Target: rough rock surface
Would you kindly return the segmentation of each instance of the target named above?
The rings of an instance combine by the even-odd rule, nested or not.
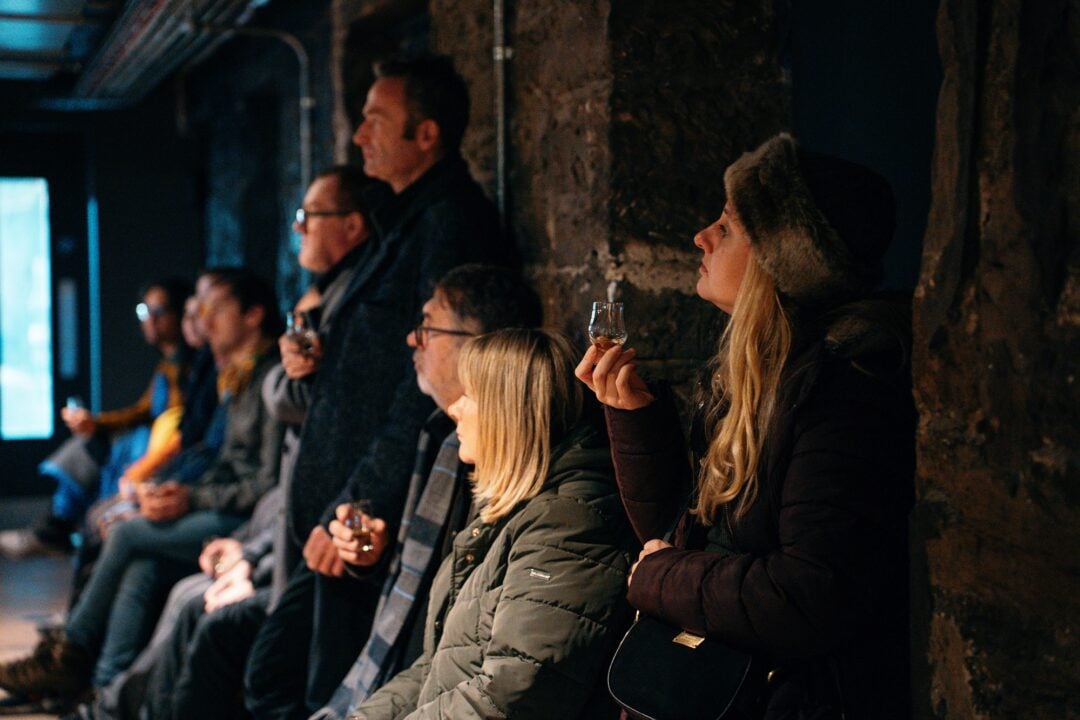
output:
[[[1080,346],[1078,301],[1080,205],[1080,104],[1078,74],[1080,14],[1069,0],[1026,3],[1015,0],[943,0],[939,13],[939,37],[944,77],[939,104],[931,208],[915,309],[915,386],[920,413],[917,530],[927,577],[914,577],[915,588],[929,587],[928,617],[915,616],[916,631],[928,624],[929,706],[934,718],[1078,718],[1080,586],[1077,549],[1080,545],[1080,397],[1076,375]]]
[[[507,35],[514,52],[509,71],[511,221],[531,275],[544,299],[547,323],[583,341],[591,301],[610,297],[625,301],[630,338],[651,374],[685,384],[695,367],[715,350],[720,314],[694,295],[699,254],[692,244],[692,234],[720,214],[723,204],[722,169],[736,156],[785,125],[786,106],[769,3],[745,5],[687,0],[662,4],[648,2],[588,3],[557,1],[512,3]],[[465,142],[465,153],[477,177],[492,184],[494,135],[491,6],[490,0],[432,0],[432,47],[452,55],[471,86],[473,101],[472,124]]]

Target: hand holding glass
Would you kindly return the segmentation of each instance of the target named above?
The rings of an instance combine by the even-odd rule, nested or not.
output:
[[[372,512],[372,506],[370,500],[358,500],[350,503],[349,513],[342,523],[353,532],[353,538],[360,542],[360,552],[371,552],[374,548],[370,523]]]
[[[615,345],[623,345],[627,338],[627,334],[624,322],[624,304],[620,302],[608,302],[598,301],[593,303],[591,316],[588,328],[589,340],[603,353]]]
[[[286,337],[298,345],[302,354],[309,356],[312,352],[316,332],[312,326],[307,312],[288,312],[286,318]]]

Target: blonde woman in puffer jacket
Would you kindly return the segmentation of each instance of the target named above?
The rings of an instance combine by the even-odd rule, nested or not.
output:
[[[466,394],[447,410],[457,423],[461,460],[475,464],[474,497],[478,515],[458,536],[432,583],[422,656],[361,705],[350,719],[387,720],[402,718],[597,718],[618,716],[604,689],[603,677],[612,652],[628,621],[624,582],[635,544],[614,484],[609,448],[600,413],[588,407],[572,374],[576,359],[564,338],[542,331],[512,329],[477,337],[463,348],[459,367]]]

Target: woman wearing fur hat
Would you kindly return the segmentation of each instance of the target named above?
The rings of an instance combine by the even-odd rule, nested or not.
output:
[[[703,253],[697,294],[731,316],[710,369],[711,388],[695,423],[695,469],[689,466],[677,413],[667,391],[647,385],[636,372],[633,349],[588,350],[576,372],[604,404],[621,496],[644,548],[630,575],[628,600],[641,612],[753,654],[772,670],[755,715],[767,718],[895,718],[908,717],[907,514],[911,506],[915,423],[907,361],[907,307],[871,296],[893,228],[893,199],[886,181],[862,166],[801,151],[789,135],[778,135],[739,159],[724,172],[727,203],[720,218],[693,239]],[[674,524],[673,545],[660,539]]]

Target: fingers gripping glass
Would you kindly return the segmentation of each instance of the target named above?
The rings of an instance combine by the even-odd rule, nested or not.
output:
[[[419,347],[425,346],[430,339],[430,334],[442,334],[466,337],[473,337],[477,334],[470,332],[461,330],[432,327],[423,325],[422,319],[412,330],[414,340]]]
[[[602,353],[615,345],[623,345],[628,337],[624,322],[624,305],[620,302],[608,302],[598,301],[593,303],[588,330],[590,340]]]
[[[310,311],[294,311],[286,314],[286,337],[297,344],[302,354],[308,356],[313,353],[315,339],[317,335]]]
[[[348,528],[352,531],[354,539],[360,542],[360,552],[370,552],[374,549],[371,527],[369,521],[373,513],[371,500],[361,499],[350,503],[349,512],[343,523]]]
[[[343,216],[356,212],[355,210],[338,210],[316,211],[308,211],[301,207],[296,210],[295,215],[295,221],[297,226],[301,227],[305,227],[308,219],[318,217]]]

